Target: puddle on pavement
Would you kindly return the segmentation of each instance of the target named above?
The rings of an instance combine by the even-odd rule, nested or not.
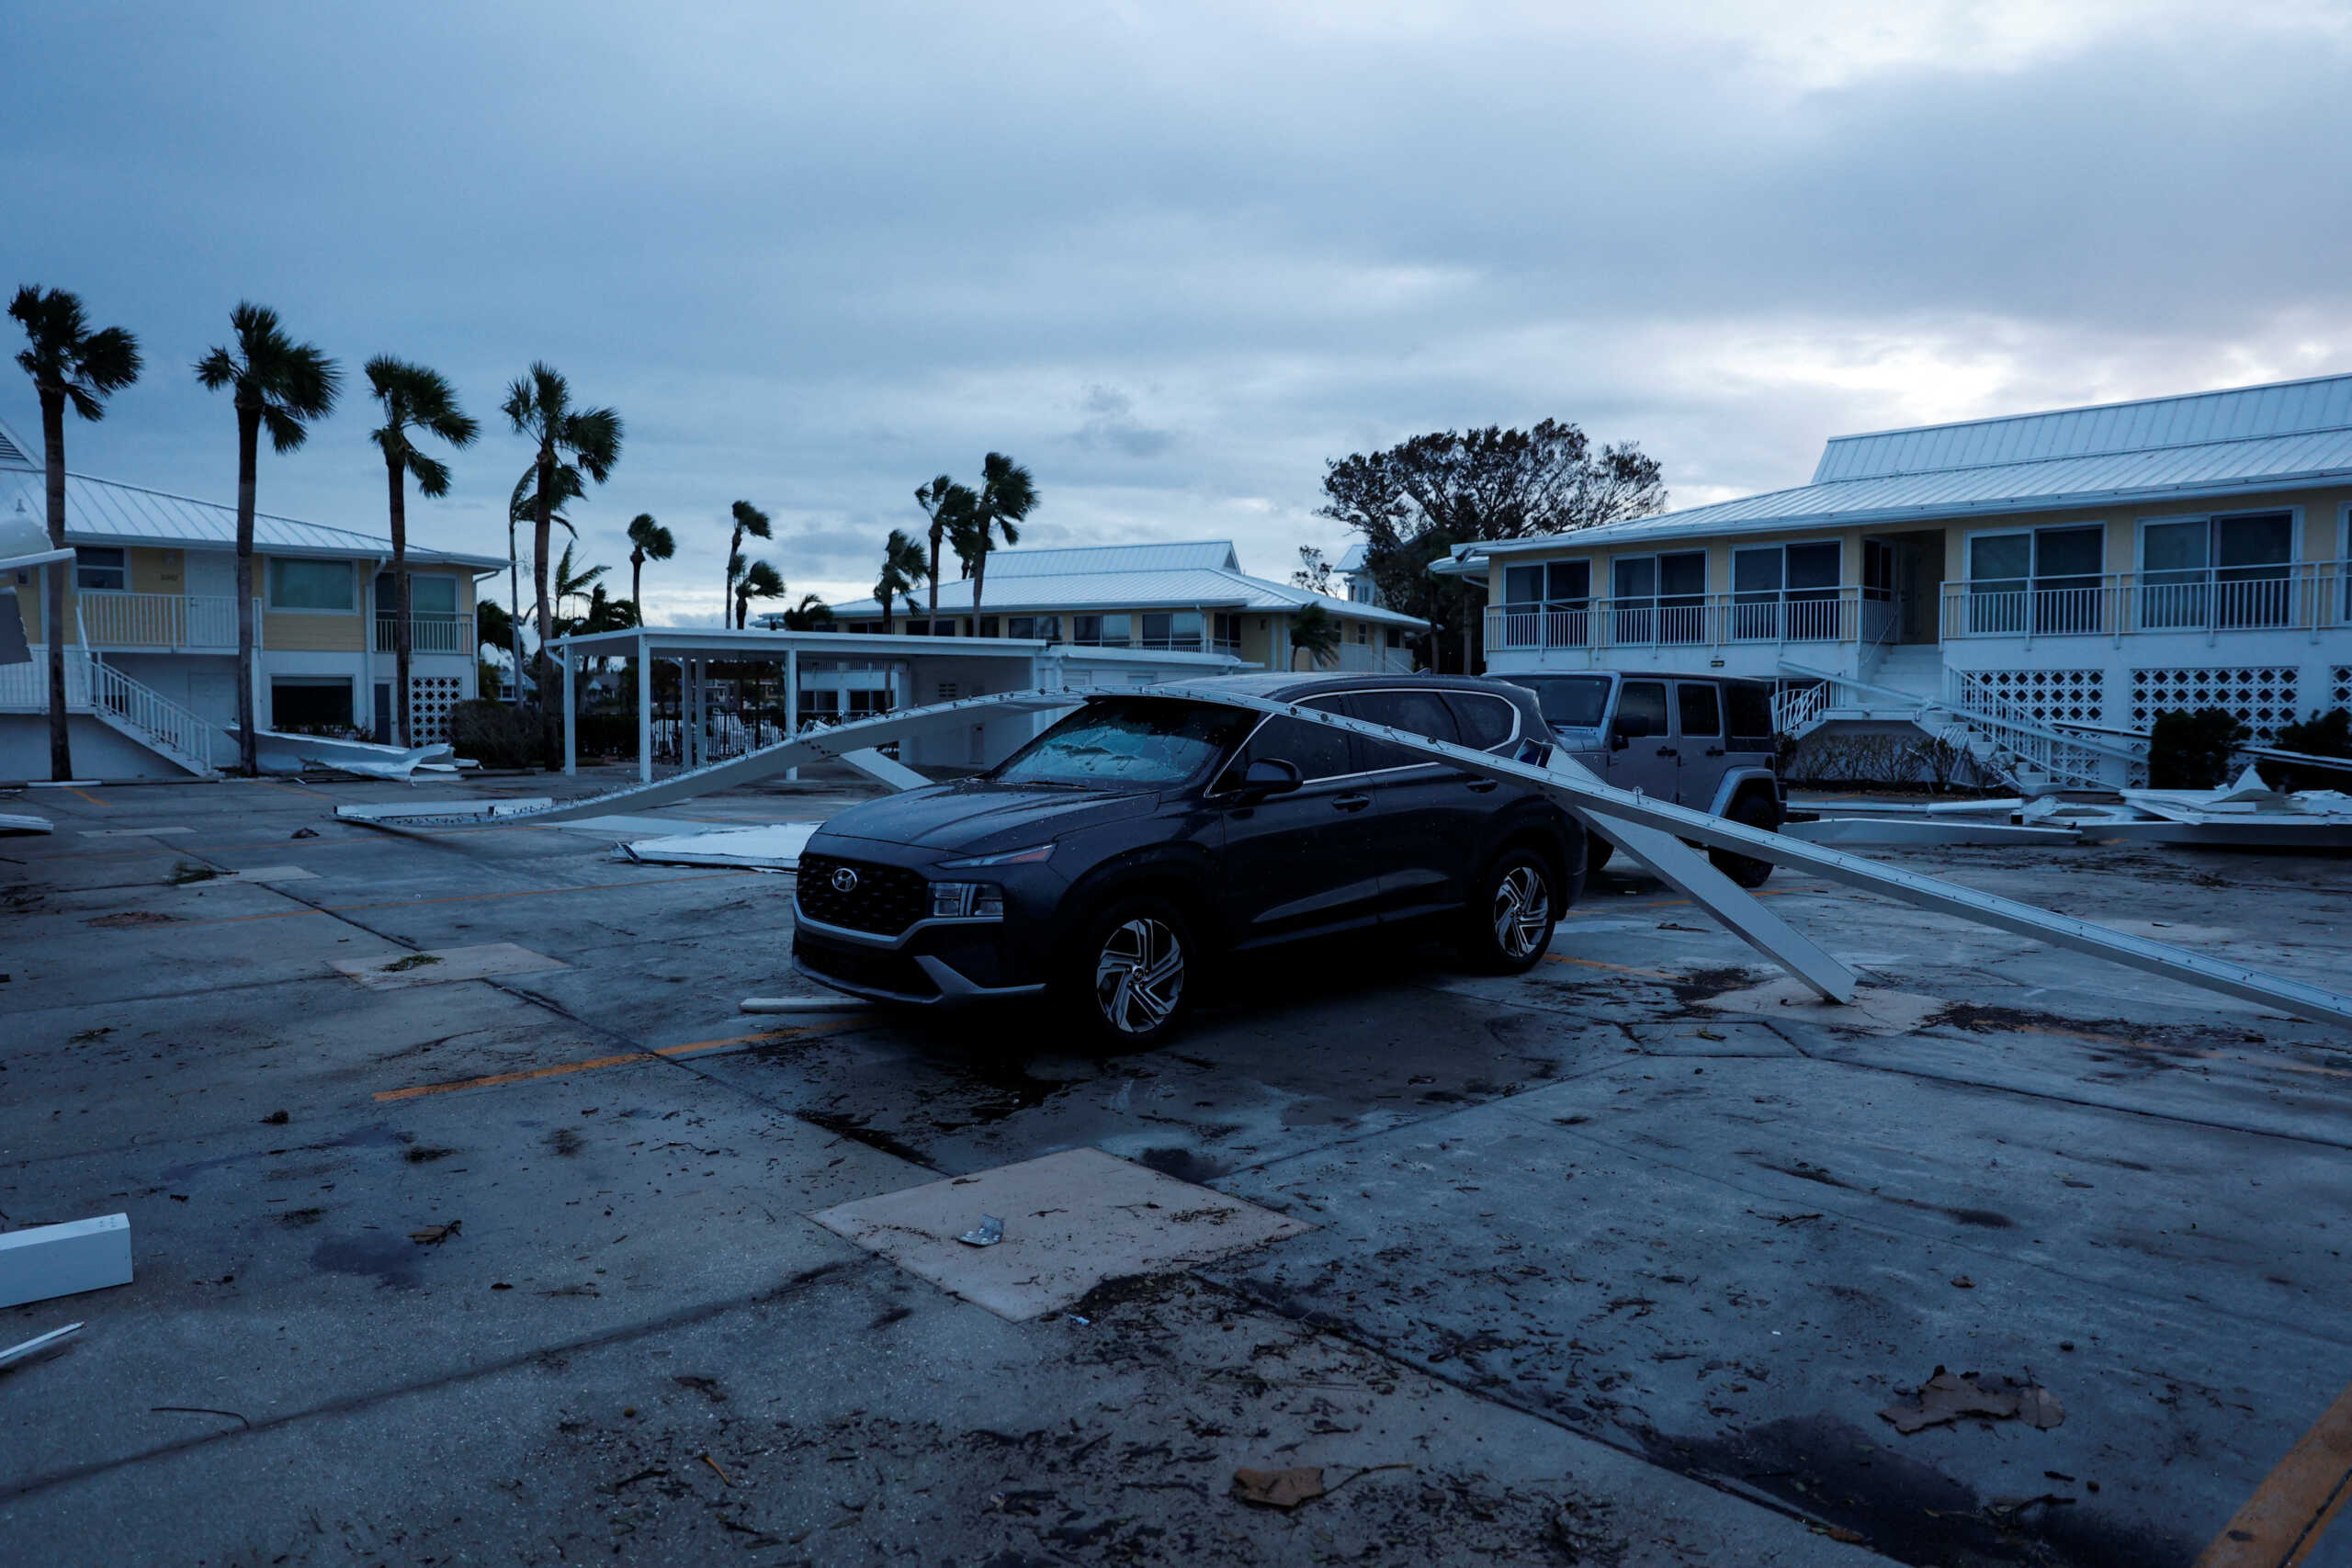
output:
[[[416,1286],[423,1249],[404,1235],[369,1235],[331,1238],[319,1244],[311,1257],[314,1267],[324,1271],[375,1278],[381,1286],[405,1289]]]

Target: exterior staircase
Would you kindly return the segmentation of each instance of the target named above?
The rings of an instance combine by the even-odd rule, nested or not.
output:
[[[86,715],[199,779],[220,777],[213,759],[219,728],[193,711],[124,674],[85,649],[68,648],[65,651],[67,711]],[[35,644],[30,663],[0,666],[0,712],[43,713],[48,711],[47,649]]]
[[[2029,795],[2070,789],[2112,789],[2128,783],[2131,768],[2143,759],[2130,745],[2046,723],[2005,699],[1968,671],[1947,668],[1936,645],[1904,646],[1889,649],[1868,682],[1843,677],[1783,660],[1780,667],[1785,681],[1818,682],[1784,692],[1775,702],[1775,719],[1781,733],[1798,739],[1832,722],[1905,722],[1965,753],[1978,768]]]

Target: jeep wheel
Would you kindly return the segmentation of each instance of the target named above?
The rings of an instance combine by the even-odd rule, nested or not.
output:
[[[1092,1035],[1102,1043],[1129,1048],[1155,1045],[1176,1032],[1190,1003],[1197,953],[1189,926],[1179,910],[1160,898],[1138,897],[1114,902],[1094,916],[1073,953],[1064,987],[1068,1001]]]
[[[1744,889],[1762,886],[1774,868],[1772,862],[1739,854],[1721,848],[1711,848],[1708,852],[1710,861],[1716,869]],[[1726,819],[1766,831],[1778,831],[1781,824],[1780,814],[1774,803],[1763,795],[1752,792],[1736,799],[1725,815]]]
[[[1531,849],[1506,850],[1489,867],[1478,885],[1478,894],[1464,912],[1463,949],[1469,963],[1484,972],[1516,975],[1532,967],[1547,953],[1562,902],[1555,872],[1544,856]]]

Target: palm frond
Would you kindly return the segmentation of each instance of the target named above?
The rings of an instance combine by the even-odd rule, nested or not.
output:
[[[405,464],[407,470],[417,481],[420,493],[429,498],[437,498],[447,495],[451,484],[451,470],[445,462],[412,448],[406,455]]]
[[[237,363],[225,347],[216,346],[196,364],[194,370],[199,384],[207,389],[219,390],[232,384],[238,378]]]
[[[659,524],[650,513],[640,513],[628,525],[627,536],[634,547],[648,560],[668,560],[674,555],[675,542],[671,531]]]
[[[764,559],[754,559],[743,572],[743,593],[754,598],[774,598],[785,595],[787,585],[775,569]]]
[[[307,428],[300,420],[273,402],[264,402],[260,411],[263,423],[270,434],[273,449],[281,454],[292,452],[301,446],[307,439]]]
[[[104,397],[135,383],[144,366],[134,334],[120,327],[109,327],[91,335],[85,342],[79,357],[82,378],[93,391]],[[85,414],[85,418],[98,418],[98,414]]]
[[[574,453],[579,467],[600,484],[606,480],[620,454],[623,433],[622,421],[616,412],[607,407],[571,412],[561,423],[561,443]]]
[[[731,513],[740,534],[746,534],[762,538],[773,538],[770,516],[743,499],[732,502]]]

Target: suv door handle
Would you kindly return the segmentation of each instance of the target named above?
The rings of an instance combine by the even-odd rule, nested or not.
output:
[[[1352,793],[1333,797],[1332,804],[1336,809],[1345,812],[1354,812],[1363,810],[1372,803],[1368,794]]]
[[[1657,750],[1656,755],[1662,757],[1679,757],[1679,749],[1665,747],[1661,747]]]
[[[1725,749],[1722,747],[1712,747],[1705,750],[1704,755],[1708,757],[1718,757],[1725,754]]]
[[[1498,781],[1487,778],[1474,778],[1467,781],[1467,787],[1474,793],[1488,793],[1498,787]]]

